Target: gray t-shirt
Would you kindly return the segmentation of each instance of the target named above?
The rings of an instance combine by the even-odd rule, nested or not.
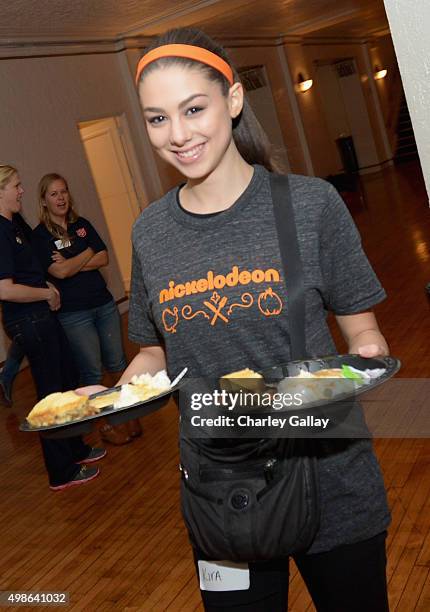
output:
[[[270,192],[269,174],[262,166],[255,166],[253,178],[239,199],[222,214],[207,217],[190,215],[178,206],[178,188],[174,189],[146,209],[136,221],[133,231],[133,263],[129,323],[129,339],[142,345],[164,344],[169,374],[174,375],[187,365],[190,376],[217,376],[244,368],[260,370],[289,360],[288,305]],[[340,315],[358,313],[370,308],[384,298],[385,294],[362,249],[359,235],[344,204],[334,188],[321,179],[289,175],[306,291],[306,335],[307,351],[310,356],[320,356],[336,352],[326,321],[328,310]],[[318,552],[371,537],[385,529],[390,521],[381,474],[369,440],[334,442],[331,454],[318,461],[322,501],[322,520],[320,530],[310,552]]]

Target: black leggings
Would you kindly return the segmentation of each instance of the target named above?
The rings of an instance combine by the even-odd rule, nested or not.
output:
[[[358,543],[340,546],[328,552],[296,556],[294,559],[310,593],[317,612],[388,612],[389,608],[388,604],[386,578],[386,554],[385,547],[386,531],[374,537]],[[289,566],[288,559],[259,563],[250,563],[250,588],[245,591],[229,591],[223,592],[201,591],[205,612],[224,612],[228,610],[236,612],[286,612],[288,608],[288,596]],[[196,561],[200,557],[196,554]]]

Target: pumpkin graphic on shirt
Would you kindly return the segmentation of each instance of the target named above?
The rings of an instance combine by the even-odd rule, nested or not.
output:
[[[81,238],[84,238],[87,234],[86,229],[83,227],[76,230],[76,234]]]
[[[281,312],[283,307],[283,303],[281,299],[275,291],[270,287],[263,292],[259,294],[258,301],[258,307],[260,311],[263,315],[267,317],[274,316],[278,316]]]

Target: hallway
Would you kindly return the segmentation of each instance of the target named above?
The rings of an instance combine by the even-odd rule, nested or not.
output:
[[[41,591],[67,591],[71,594],[68,610],[166,611],[202,610],[190,549],[179,511],[179,484],[177,446],[177,414],[173,403],[143,420],[144,436],[126,447],[108,447],[108,455],[101,465],[102,475],[90,484],[58,494],[49,492],[36,434],[19,433],[18,426],[35,401],[34,390],[28,371],[23,371],[15,384],[13,408],[0,407],[0,453],[2,468],[0,509],[2,553],[0,560],[0,590]],[[424,286],[430,281],[430,213],[420,168],[415,161],[363,177],[366,204],[352,204],[351,210],[361,233],[366,251],[388,295],[388,299],[376,308],[376,315],[393,355],[401,359],[402,368],[398,376],[405,378],[429,378],[430,309]],[[375,445],[383,470],[393,517],[388,540],[388,573],[391,610],[401,612],[430,610],[430,439],[377,439]],[[289,612],[314,611],[301,578],[292,566]],[[137,348],[128,341],[127,351],[130,358]],[[91,441],[97,442],[97,434],[92,434]]]
[[[365,250],[389,298],[376,307],[375,311],[382,330],[388,341],[391,353],[402,360],[401,378],[426,377],[430,375],[430,358],[428,350],[428,340],[430,336],[430,317],[429,304],[424,288],[430,280],[430,209],[418,162],[409,162],[387,169],[382,172],[362,177],[367,206],[353,206],[351,210],[362,237]]]

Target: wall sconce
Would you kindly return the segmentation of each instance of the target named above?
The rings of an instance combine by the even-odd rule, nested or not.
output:
[[[307,91],[311,88],[313,84],[313,80],[311,79],[305,79],[302,73],[298,73],[298,81],[296,87],[296,91],[302,93]]]
[[[375,80],[377,80],[385,78],[387,75],[387,69],[380,69],[379,66],[375,66],[374,77]]]

